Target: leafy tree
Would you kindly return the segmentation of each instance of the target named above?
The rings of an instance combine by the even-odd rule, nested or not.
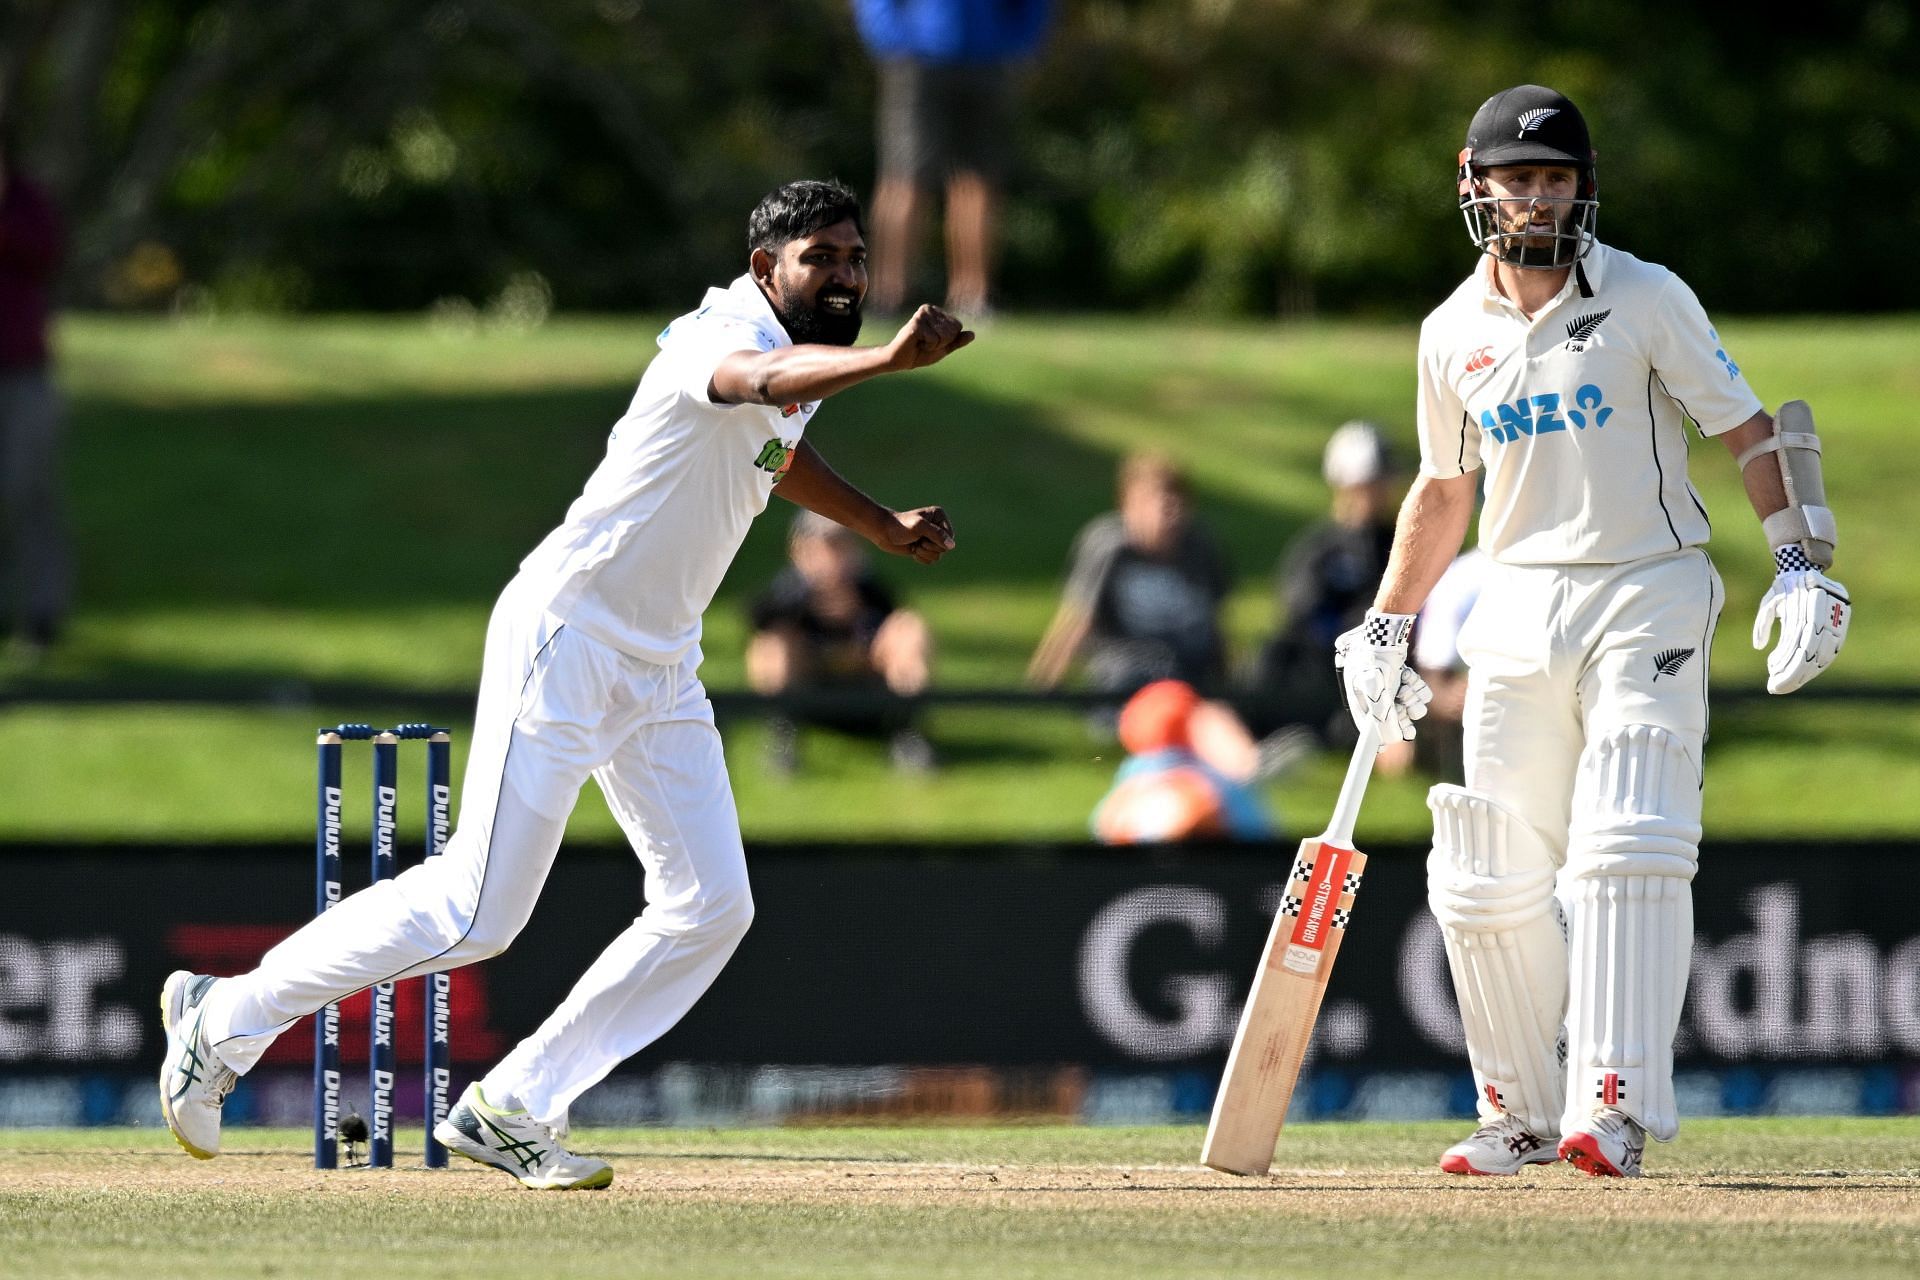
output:
[[[451,315],[671,306],[740,268],[743,213],[764,190],[795,175],[831,173],[865,187],[872,177],[873,75],[843,0],[275,0],[22,0],[0,12],[0,86],[17,146],[53,185],[75,222],[68,295],[82,305],[277,309],[441,308]],[[1025,79],[1006,219],[1005,295],[1013,306],[1174,307],[1247,314],[1424,310],[1471,261],[1453,204],[1453,158],[1471,111],[1493,90],[1530,79],[1560,86],[1586,108],[1601,149],[1602,232],[1640,255],[1675,264],[1720,311],[1904,308],[1920,287],[1920,97],[1909,84],[1920,46],[1912,11],[1899,0],[1846,0],[1768,18],[1637,0],[1457,5],[1431,0],[1064,0],[1047,50]]]

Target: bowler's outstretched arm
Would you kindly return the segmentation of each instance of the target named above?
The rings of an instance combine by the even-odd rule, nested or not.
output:
[[[816,343],[795,345],[767,351],[742,350],[725,358],[716,368],[709,383],[709,398],[718,403],[780,405],[821,400],[875,376],[926,367],[969,344],[975,335],[942,309],[924,304],[886,344],[872,347],[850,347]]]
[[[809,442],[802,439],[787,470],[773,491],[781,497],[857,532],[885,552],[911,557],[924,564],[933,564],[956,546],[950,521],[941,507],[929,507],[899,513],[884,507],[839,475]]]

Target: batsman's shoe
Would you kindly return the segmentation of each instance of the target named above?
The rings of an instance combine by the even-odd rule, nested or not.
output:
[[[1645,1139],[1644,1129],[1627,1115],[1611,1108],[1600,1108],[1583,1125],[1566,1135],[1559,1144],[1559,1157],[1592,1176],[1635,1178],[1642,1176],[1641,1161]]]
[[[1529,1164],[1551,1164],[1561,1159],[1551,1140],[1538,1136],[1516,1118],[1504,1114],[1479,1127],[1472,1135],[1447,1149],[1440,1160],[1440,1169],[1448,1174],[1479,1176],[1512,1176]]]
[[[219,1153],[223,1102],[238,1081],[237,1073],[226,1067],[215,1054],[202,1029],[204,998],[216,979],[180,970],[171,973],[163,985],[160,1001],[166,1047],[159,1077],[160,1102],[167,1125],[180,1146],[197,1159],[211,1159]]]
[[[434,1136],[448,1149],[476,1162],[504,1170],[527,1188],[539,1190],[603,1189],[612,1183],[613,1171],[606,1162],[568,1152],[548,1127],[534,1120],[525,1110],[503,1112],[487,1104],[477,1082],[468,1087],[445,1119],[436,1126]]]

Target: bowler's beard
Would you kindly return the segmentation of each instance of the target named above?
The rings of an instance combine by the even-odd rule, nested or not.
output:
[[[857,295],[829,289],[823,292],[852,298],[852,305],[846,314],[836,314],[819,306],[817,302],[800,299],[782,288],[782,301],[774,304],[777,315],[795,344],[815,344],[851,346],[857,339],[863,322]]]

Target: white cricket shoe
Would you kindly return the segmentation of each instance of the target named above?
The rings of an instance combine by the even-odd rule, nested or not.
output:
[[[1504,1114],[1479,1127],[1472,1135],[1447,1149],[1440,1160],[1440,1169],[1449,1174],[1483,1176],[1512,1176],[1529,1164],[1549,1164],[1561,1159],[1551,1141],[1535,1134],[1516,1118]]]
[[[568,1152],[556,1137],[554,1130],[534,1120],[525,1110],[503,1112],[487,1104],[477,1082],[468,1086],[446,1118],[435,1127],[434,1136],[449,1150],[471,1160],[504,1170],[526,1187],[538,1190],[602,1189],[612,1184],[612,1168],[606,1162]]]
[[[1641,1162],[1645,1141],[1645,1132],[1641,1125],[1623,1113],[1613,1108],[1599,1108],[1581,1126],[1564,1137],[1558,1147],[1558,1156],[1591,1176],[1633,1178],[1642,1176]]]
[[[163,985],[160,1001],[166,1045],[158,1082],[162,1111],[169,1128],[179,1145],[196,1159],[213,1159],[220,1149],[222,1103],[238,1081],[237,1074],[220,1061],[202,1031],[203,1001],[215,978],[179,970],[170,974]]]

